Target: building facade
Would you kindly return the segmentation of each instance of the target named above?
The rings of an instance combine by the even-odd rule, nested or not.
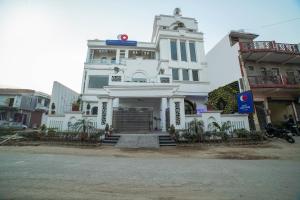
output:
[[[83,110],[86,115],[98,115],[99,128],[104,128],[106,124],[112,125],[115,129],[122,130],[130,130],[134,129],[145,130],[150,130],[159,129],[165,131],[168,126],[173,125],[178,129],[183,129],[185,126],[185,114],[194,114],[198,108],[205,110],[205,103],[209,89],[209,84],[207,70],[207,65],[205,60],[203,34],[198,29],[198,22],[194,19],[181,16],[180,10],[175,8],[174,15],[160,15],[155,17],[153,27],[151,42],[138,42],[127,40],[88,40],[88,47],[87,57],[84,69],[81,94],[82,93]],[[121,35],[127,39],[127,35]],[[99,110],[101,114],[97,114]]]
[[[28,126],[29,127],[39,127],[43,122],[43,117],[48,111],[49,104],[50,100],[50,96],[44,93],[28,89],[20,89],[0,88],[0,120],[18,122]]]
[[[156,131],[165,132],[172,125],[177,129],[185,129],[188,123],[196,118],[204,121],[205,129],[208,130],[209,123],[215,121],[221,124],[228,120],[232,121],[232,128],[249,128],[247,115],[221,115],[221,111],[207,111],[206,103],[210,85],[208,74],[208,67],[205,59],[203,33],[198,30],[198,23],[195,18],[182,17],[180,9],[175,9],[173,15],[161,15],[155,16],[151,42],[140,42],[128,39],[127,34],[121,34],[118,40],[88,40],[87,47],[87,56],[84,66],[81,93],[73,104],[80,102],[80,107],[79,111],[59,113],[58,110],[49,113],[47,126],[62,131],[67,131],[72,128],[71,124],[82,118],[90,120],[97,129],[103,129],[108,125],[112,127],[116,133],[123,133],[135,131],[147,132]],[[61,107],[60,105],[62,96],[55,100],[53,95],[51,102],[55,103],[55,108]],[[51,94],[58,93],[54,90]]]
[[[252,90],[254,100],[255,112],[250,118],[250,124],[252,128],[258,130],[263,129],[267,123],[271,123],[279,125],[286,120],[286,116],[292,116],[295,121],[300,120],[300,45],[296,44],[278,43],[274,41],[258,41],[254,40],[258,35],[241,31],[232,31],[221,40],[212,50],[207,53],[206,58],[210,67],[211,79],[212,85],[216,88],[233,81],[238,80],[242,91]]]

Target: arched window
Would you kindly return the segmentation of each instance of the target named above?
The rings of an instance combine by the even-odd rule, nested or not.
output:
[[[144,73],[140,72],[137,72],[133,75],[132,80],[134,82],[147,82],[147,78]]]
[[[192,103],[192,102],[188,100],[184,100],[185,108],[185,114],[196,114],[196,105]]]
[[[93,107],[91,112],[92,114],[93,115],[97,115],[98,113],[98,107]]]

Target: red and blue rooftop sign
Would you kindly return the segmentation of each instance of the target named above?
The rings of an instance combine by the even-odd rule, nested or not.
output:
[[[137,46],[137,41],[132,41],[128,40],[128,35],[126,34],[122,34],[118,35],[118,40],[106,40],[106,45],[119,46]]]

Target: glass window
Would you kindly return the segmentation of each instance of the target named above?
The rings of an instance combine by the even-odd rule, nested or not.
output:
[[[89,76],[89,79],[88,88],[103,88],[104,86],[108,86],[109,77],[107,76],[96,75],[93,75]]]
[[[154,51],[138,50],[129,50],[128,57],[128,58],[132,59],[136,59],[138,57],[142,57],[144,59],[155,59],[155,53]]]
[[[183,61],[187,61],[186,47],[185,42],[186,41],[180,41],[180,45],[181,55],[181,60]]]
[[[184,69],[182,70],[183,80],[189,80],[189,74],[188,69]]]
[[[191,60],[192,62],[196,62],[196,56],[195,43],[193,42],[189,42],[190,54]]]
[[[199,81],[198,72],[198,70],[192,70],[193,80],[194,81]]]
[[[171,55],[171,59],[173,60],[177,60],[177,45],[176,40],[172,40],[170,41]]]
[[[173,68],[172,71],[172,76],[173,80],[179,80],[179,73],[178,69]]]

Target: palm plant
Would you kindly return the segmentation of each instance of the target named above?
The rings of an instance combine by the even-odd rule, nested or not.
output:
[[[84,140],[86,137],[88,132],[91,130],[95,129],[95,127],[94,127],[92,122],[90,120],[83,118],[84,119],[80,119],[72,125],[73,129],[79,132],[80,132],[80,136],[81,140]]]
[[[213,129],[214,127],[216,131],[222,132],[226,132],[231,128],[231,124],[230,121],[228,121],[221,124],[221,125],[216,122],[212,122]]]
[[[204,127],[204,122],[202,120],[198,120],[195,118],[194,120],[189,123],[189,132],[193,135],[193,139],[191,140],[198,140],[199,142],[203,139]]]

